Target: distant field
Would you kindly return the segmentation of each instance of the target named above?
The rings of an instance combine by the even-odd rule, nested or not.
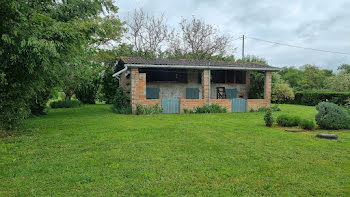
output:
[[[337,133],[340,139],[336,141],[318,139],[314,137],[319,131],[300,133],[288,133],[277,127],[270,128],[264,127],[263,114],[259,112],[243,113],[209,114],[167,114],[138,116],[134,115],[119,115],[111,113],[108,105],[85,105],[79,108],[50,110],[48,115],[26,120],[21,131],[16,133],[17,137],[0,138],[0,196],[177,196],[309,196],[350,196],[350,130],[326,132]],[[313,107],[293,105],[280,105],[282,112],[274,112],[275,116],[285,113],[297,115],[312,120],[316,111]]]

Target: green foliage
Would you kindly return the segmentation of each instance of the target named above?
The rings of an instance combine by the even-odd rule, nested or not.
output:
[[[301,120],[300,117],[292,115],[288,115],[284,114],[277,117],[277,122],[279,126],[291,127],[292,126],[298,126]]]
[[[282,79],[286,81],[286,82],[290,84],[290,86],[296,90],[302,90],[302,85],[301,83],[303,79],[303,71],[293,67],[285,67],[278,73],[281,75]]]
[[[205,104],[207,105],[202,105],[204,106],[193,108],[195,109],[191,112],[194,113],[226,113],[227,111],[227,109],[226,108],[221,106],[217,104],[209,104],[211,105]]]
[[[294,99],[294,94],[293,89],[289,87],[289,84],[282,84],[276,83],[272,85],[272,95],[271,100],[274,102],[280,103],[286,101],[286,100],[290,100]]]
[[[106,101],[107,104],[113,103],[115,97],[118,89],[119,83],[117,78],[111,76],[115,73],[113,66],[109,66],[105,71],[103,76],[101,86],[102,100]]]
[[[260,99],[264,98],[264,91],[265,77],[264,73],[256,72],[251,72],[250,75],[249,94],[248,97],[252,99]]]
[[[343,129],[350,128],[350,119],[349,115],[345,113],[343,109],[334,103],[322,102],[316,106],[316,108],[318,112],[315,116],[316,121],[320,128],[327,129]]]
[[[246,56],[242,59],[238,59],[237,62],[244,62],[255,63],[263,65],[267,65],[268,64],[266,59],[256,56],[252,55],[248,55]]]
[[[283,103],[288,103],[302,105],[314,106],[323,101],[327,101],[340,105],[344,105],[350,97],[350,93],[348,92],[328,92],[312,91],[309,91],[305,92],[299,92],[295,93],[295,97],[294,100],[288,100]]]
[[[350,72],[348,73],[344,71],[342,73],[341,71],[338,75],[330,77],[327,81],[327,83],[326,87],[331,90],[334,91],[342,92],[346,91],[350,92]]]
[[[130,99],[125,93],[121,87],[118,87],[116,91],[116,92],[111,110],[116,113],[131,113],[131,108]]]
[[[59,101],[54,101],[50,103],[50,107],[53,108],[72,108],[81,106],[82,103],[78,100],[61,100]]]
[[[143,115],[158,114],[162,113],[162,108],[157,105],[159,104],[153,105],[143,105],[137,104],[136,107],[136,112],[135,110],[136,115]]]
[[[269,127],[271,127],[273,125],[274,121],[274,119],[272,113],[270,109],[266,110],[266,112],[264,116],[265,125]]]
[[[338,70],[342,71],[343,72],[350,74],[350,64],[343,64],[337,68],[339,69]]]
[[[299,123],[299,127],[306,130],[313,130],[315,128],[315,124],[314,121],[310,120],[302,119]]]
[[[95,102],[97,95],[98,90],[100,86],[101,78],[101,73],[102,67],[99,63],[87,62],[87,65],[83,72],[84,74],[80,76],[80,80],[75,89],[75,94],[78,99],[85,104],[95,104]]]
[[[33,115],[42,113],[45,106],[45,102],[48,98],[46,93],[58,85],[61,71],[70,70],[78,56],[93,46],[106,43],[106,38],[113,40],[118,40],[122,32],[121,27],[123,24],[115,15],[118,9],[111,0],[91,1],[76,0],[74,1],[41,1],[7,0],[1,2],[0,11],[1,15],[0,20],[0,120],[0,126],[8,128],[14,128],[17,123],[29,116],[32,110]],[[86,60],[86,55],[82,59]]]
[[[324,72],[326,71],[320,69],[316,66],[312,65],[305,65],[302,67],[303,71],[303,80],[301,81],[302,89],[305,90],[315,90],[324,89],[327,76],[327,74],[329,72]]]

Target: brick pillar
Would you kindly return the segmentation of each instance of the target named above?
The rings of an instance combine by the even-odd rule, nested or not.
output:
[[[132,112],[134,113],[136,109],[136,105],[138,101],[138,89],[139,73],[138,68],[131,68],[131,95],[130,100],[131,98]]]
[[[139,101],[143,101],[146,100],[146,73],[139,73],[138,89],[138,95],[139,93],[138,97]]]
[[[203,94],[203,98],[208,105],[210,101],[210,70],[208,69],[205,70],[203,70],[202,75],[202,82]]]
[[[264,94],[264,98],[270,100],[271,100],[271,72],[265,72],[265,79]]]

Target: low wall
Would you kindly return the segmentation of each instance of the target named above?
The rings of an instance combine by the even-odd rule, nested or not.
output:
[[[227,112],[231,112],[232,110],[232,100],[230,99],[210,99],[210,103],[212,104],[216,104],[226,108],[227,110]]]
[[[270,107],[270,100],[268,99],[247,99],[247,110],[248,112],[252,109],[256,110],[261,107],[265,107],[266,108]]]
[[[186,109],[194,109],[196,107],[205,105],[206,103],[204,99],[180,99],[180,113],[183,113],[183,110]]]

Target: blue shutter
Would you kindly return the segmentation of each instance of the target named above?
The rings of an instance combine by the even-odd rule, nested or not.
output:
[[[159,88],[146,88],[146,98],[149,99],[159,99]]]
[[[186,88],[186,99],[199,99],[199,88]]]
[[[237,90],[235,89],[226,89],[226,98],[229,99],[237,98]]]

